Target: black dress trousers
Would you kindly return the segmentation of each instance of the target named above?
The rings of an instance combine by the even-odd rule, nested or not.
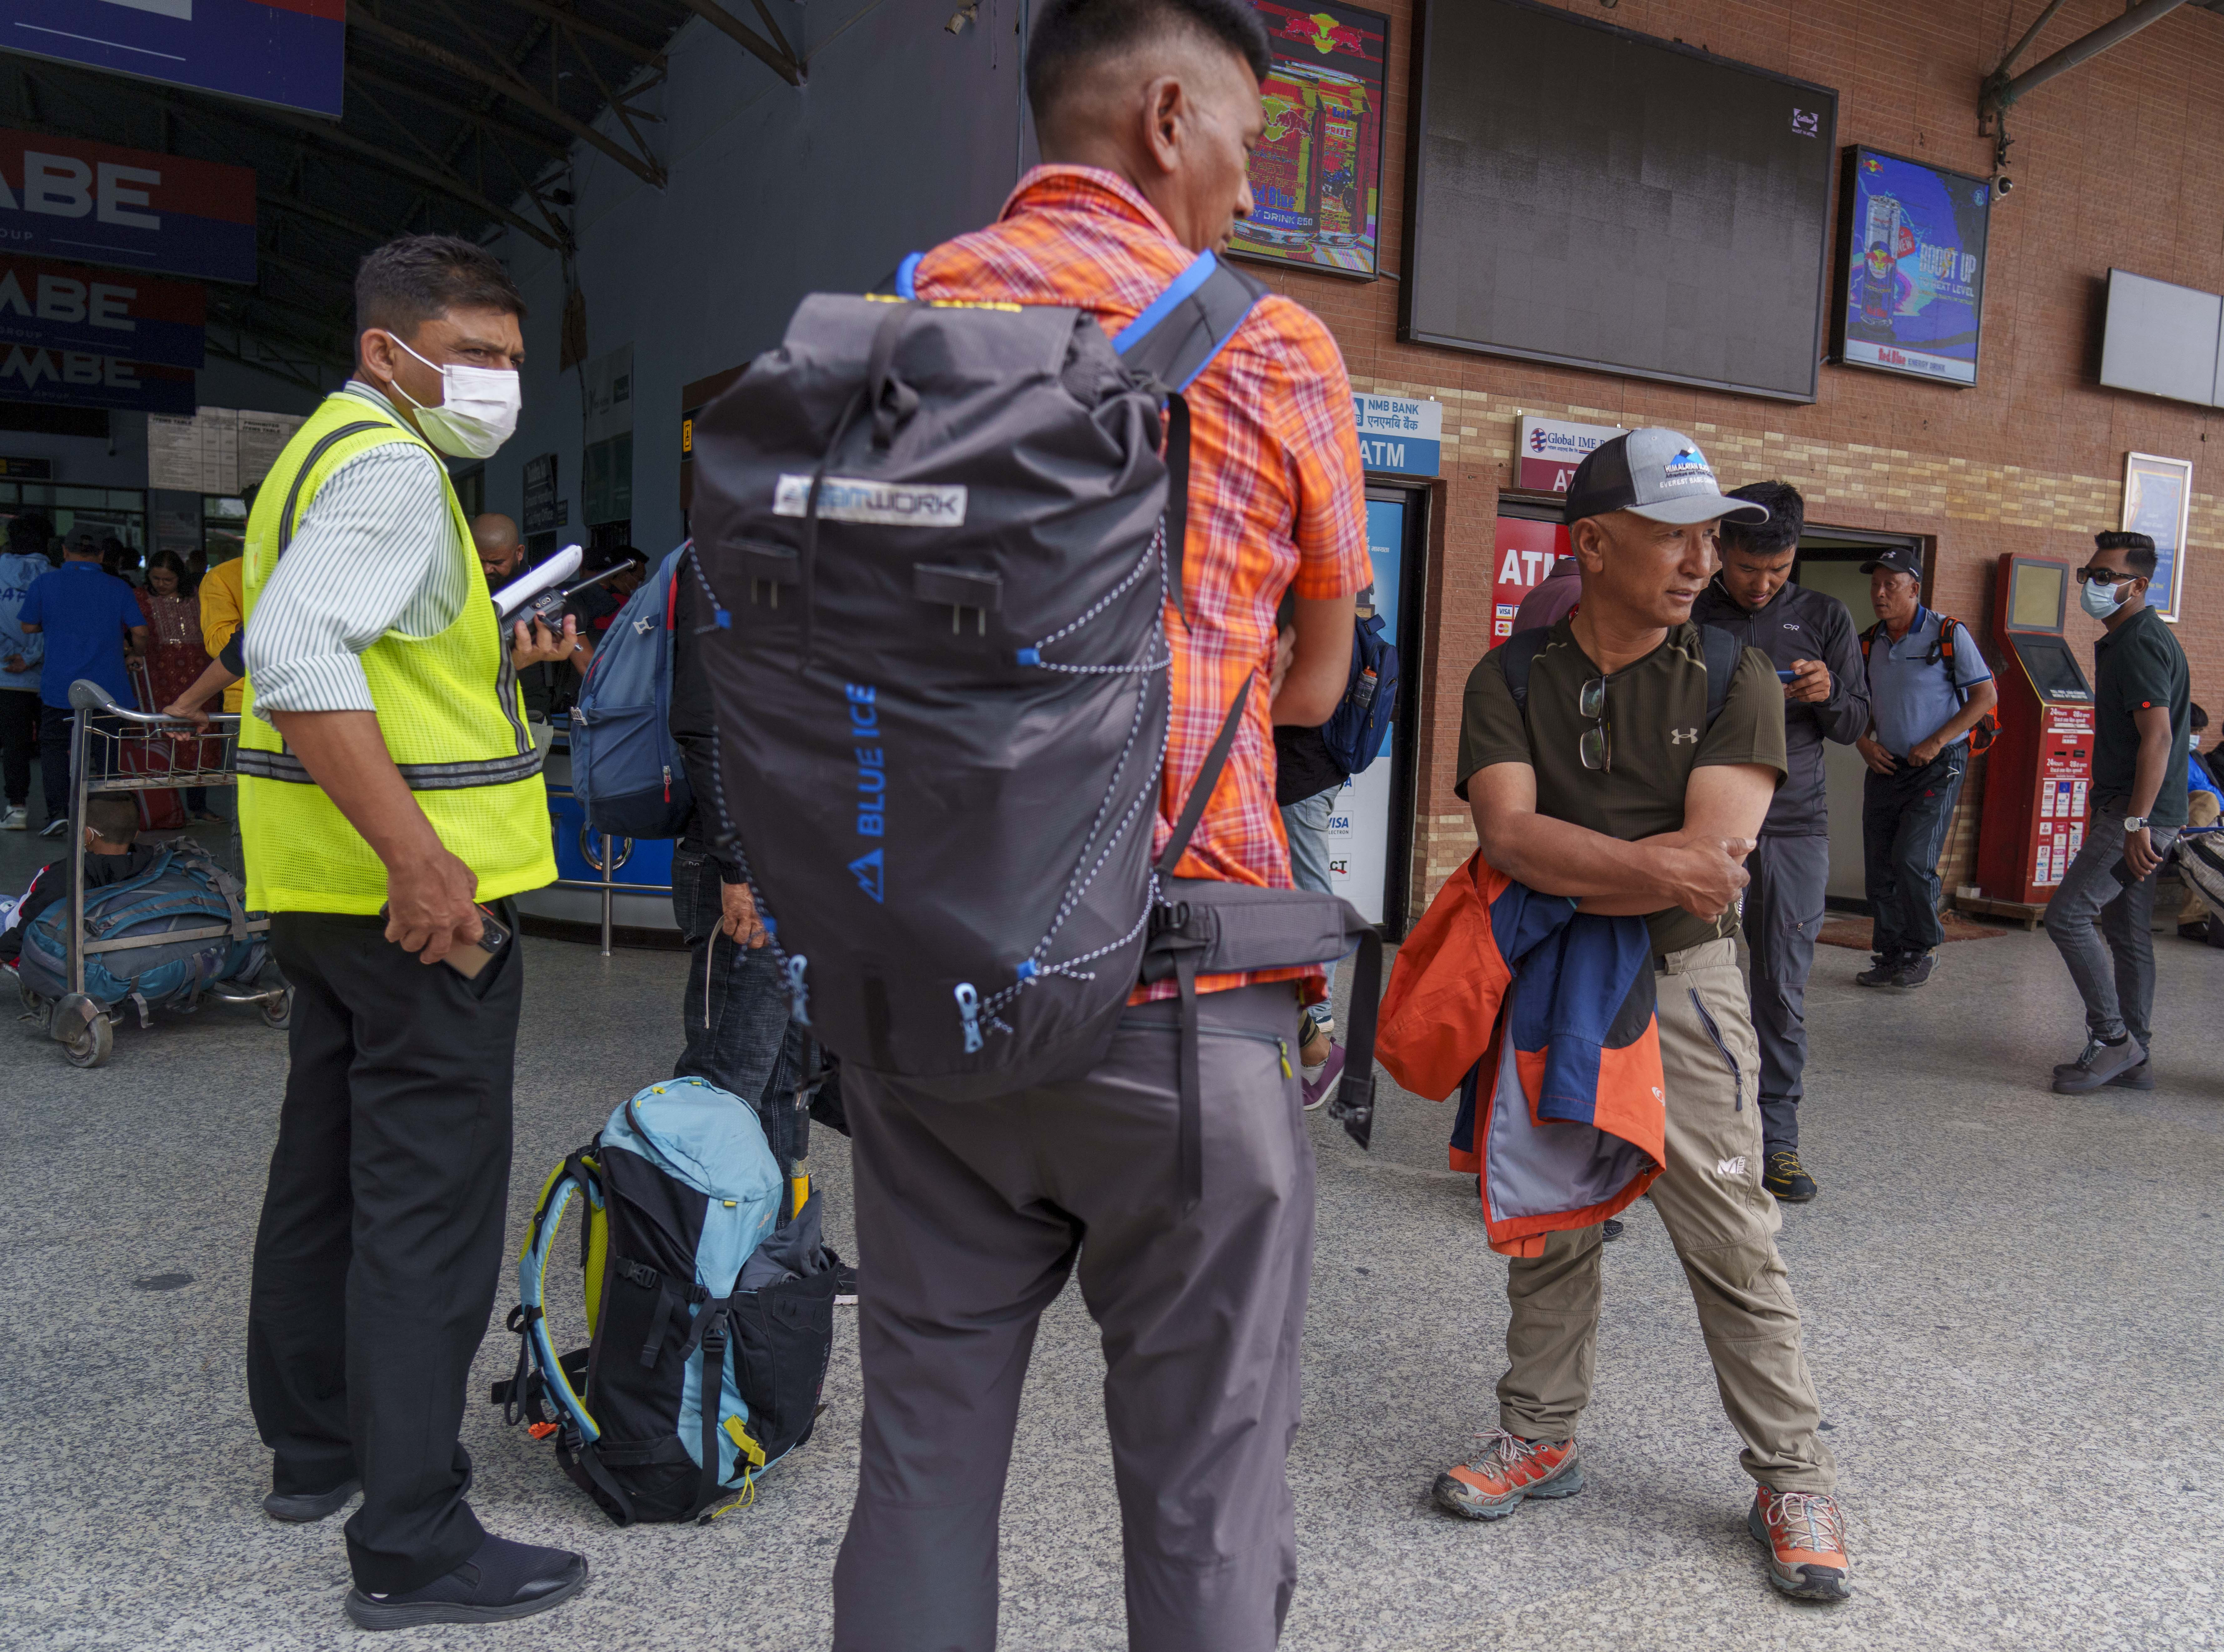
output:
[[[354,1580],[369,1593],[413,1590],[452,1570],[477,1550],[483,1534],[465,1498],[471,1461],[458,1439],[471,1364],[486,1331],[501,1269],[512,1136],[513,1073],[523,965],[514,939],[471,980],[443,964],[427,965],[384,938],[382,918],[286,912],[274,915],[270,943],[295,993],[290,1030],[291,1066],[255,1250],[247,1355],[250,1399],[262,1439],[275,1453],[275,1489],[313,1493],[359,1477],[364,1500],[345,1530]],[[515,937],[515,916],[506,901],[495,908]]]

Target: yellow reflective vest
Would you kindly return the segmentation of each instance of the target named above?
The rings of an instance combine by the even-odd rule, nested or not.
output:
[[[387,749],[444,845],[477,874],[477,899],[490,901],[549,883],[556,877],[540,754],[533,742],[498,616],[483,592],[467,521],[451,485],[445,491],[456,531],[452,554],[463,560],[467,596],[457,617],[439,634],[420,639],[389,630],[360,656]],[[376,914],[387,900],[386,868],[255,708],[251,675],[241,718],[237,766],[249,905],[261,910]],[[250,636],[259,598],[322,484],[342,464],[377,445],[401,440],[430,446],[391,413],[361,396],[333,394],[293,437],[263,482],[247,525],[243,602]]]

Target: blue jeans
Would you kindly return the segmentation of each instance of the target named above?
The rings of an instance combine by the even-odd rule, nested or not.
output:
[[[1922,956],[1941,945],[1939,858],[1968,759],[1968,746],[1965,741],[1949,747],[1925,767],[1905,762],[1891,775],[1866,775],[1862,816],[1867,892],[1874,919],[1872,952],[1883,958]]]
[[[1335,787],[1279,809],[1289,845],[1293,880],[1298,888],[1332,895],[1327,832],[1334,801],[1342,788]],[[1327,997],[1320,1003],[1308,1007],[1307,1013],[1325,1029],[1333,1025],[1332,999],[1336,963],[1325,965]]]
[[[788,998],[772,947],[747,948],[721,933],[722,879],[717,862],[699,853],[677,849],[673,858],[674,917],[692,955],[682,1014],[686,1044],[672,1075],[699,1077],[746,1100],[758,1114],[772,1151],[786,1172],[802,1143],[794,1102],[801,1041],[789,1029]]]

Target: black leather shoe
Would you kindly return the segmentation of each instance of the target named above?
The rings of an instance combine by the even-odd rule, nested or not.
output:
[[[584,1556],[561,1550],[522,1544],[488,1535],[469,1561],[419,1589],[376,1596],[355,1587],[345,1598],[346,1615],[360,1628],[373,1630],[395,1630],[434,1624],[501,1622],[530,1616],[555,1607],[581,1591],[588,1579],[588,1564]]]
[[[292,1523],[306,1523],[323,1520],[345,1505],[360,1490],[360,1480],[351,1478],[325,1492],[289,1494],[273,1491],[262,1501],[265,1513],[272,1519]]]
[[[1796,1150],[1784,1149],[1767,1155],[1763,1180],[1764,1188],[1781,1202],[1792,1203],[1807,1202],[1817,1196],[1817,1186],[1810,1174],[1804,1171]]]

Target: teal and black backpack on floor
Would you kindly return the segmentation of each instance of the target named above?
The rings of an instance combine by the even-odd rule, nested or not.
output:
[[[810,1437],[831,1352],[836,1256],[821,1244],[818,1199],[780,1222],[785,1181],[755,1112],[739,1098],[695,1077],[650,1085],[617,1109],[594,1142],[569,1155],[544,1185],[519,1267],[521,1301],[508,1321],[522,1343],[515,1377],[493,1389],[508,1421],[528,1421],[535,1438],[554,1438],[559,1465],[616,1522],[686,1521],[755,1489],[755,1476]],[[566,1212],[576,1217],[589,1343],[559,1352],[546,1318],[547,1274]]]

